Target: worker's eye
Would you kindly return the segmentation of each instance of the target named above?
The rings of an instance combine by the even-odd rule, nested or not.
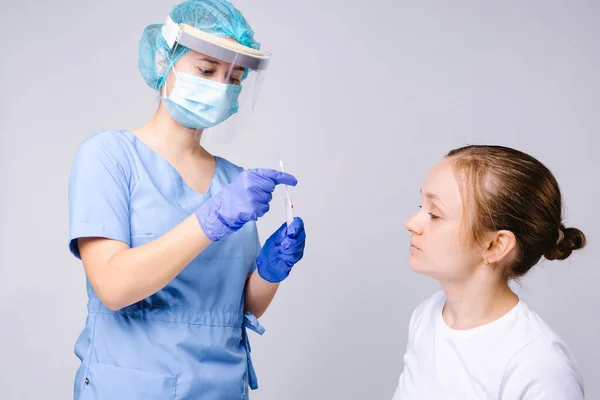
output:
[[[202,75],[207,76],[212,76],[214,73],[214,71],[209,69],[198,68]]]

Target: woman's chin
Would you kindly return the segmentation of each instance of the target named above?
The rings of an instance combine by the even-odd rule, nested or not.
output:
[[[408,261],[409,266],[414,272],[425,275],[430,276],[431,276],[433,271],[431,271],[430,267],[429,269],[427,264],[414,255],[410,255]]]

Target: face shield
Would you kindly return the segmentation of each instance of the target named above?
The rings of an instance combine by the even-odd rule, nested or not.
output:
[[[256,104],[271,54],[242,45],[232,39],[210,34],[186,24],[177,24],[169,16],[162,28],[162,34],[170,50],[167,54],[163,54],[162,65],[171,65],[168,57],[176,52],[178,46],[184,46],[194,51],[185,55],[194,58],[191,62],[195,68],[184,71],[173,65],[173,72],[175,79],[167,79],[161,90],[161,99],[176,122],[189,129],[202,131],[202,145],[211,144],[230,143],[245,129]]]

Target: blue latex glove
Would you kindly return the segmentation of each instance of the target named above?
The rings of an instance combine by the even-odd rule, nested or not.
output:
[[[297,184],[296,178],[289,174],[270,169],[252,169],[243,171],[236,179],[199,207],[195,213],[199,223],[206,235],[213,241],[217,241],[240,229],[245,223],[256,220],[264,215],[269,209],[269,203],[272,198],[272,193],[278,183],[293,186]]]
[[[280,282],[288,276],[292,268],[303,256],[304,252],[306,235],[304,228],[304,224],[301,218],[296,217],[288,228],[285,222],[266,242],[262,248],[256,260],[257,267],[259,275],[264,279],[272,283]]]

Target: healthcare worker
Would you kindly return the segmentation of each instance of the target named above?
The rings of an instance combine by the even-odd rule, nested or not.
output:
[[[280,283],[303,256],[305,237],[303,222],[299,217],[275,231],[261,249],[255,221],[266,213],[274,190],[278,184],[296,185],[294,176],[270,169],[245,170],[221,158],[212,156],[199,143],[205,130],[213,130],[214,139],[240,129],[239,120],[250,113],[271,55],[261,52],[250,27],[238,10],[225,0],[188,0],[174,7],[165,24],[147,26],[140,41],[139,68],[147,84],[161,94],[158,110],[148,123],[131,131],[104,131],[87,138],[78,149],[69,184],[70,251],[84,262],[89,300],[86,324],[74,348],[81,363],[75,378],[74,399],[144,399],[248,399],[248,387],[257,388],[246,328],[263,333],[257,319],[268,307]]]
[[[575,357],[565,342],[521,299],[510,289],[509,282],[525,275],[543,257],[547,260],[564,260],[587,243],[585,236],[578,228],[564,226],[563,205],[559,185],[549,169],[532,156],[508,147],[479,145],[463,147],[452,151],[429,171],[422,188],[422,208],[406,222],[406,229],[411,233],[409,264],[412,269],[437,280],[443,289],[421,303],[411,316],[403,369],[393,400],[450,399],[545,400],[582,400],[584,396],[583,380]]]

